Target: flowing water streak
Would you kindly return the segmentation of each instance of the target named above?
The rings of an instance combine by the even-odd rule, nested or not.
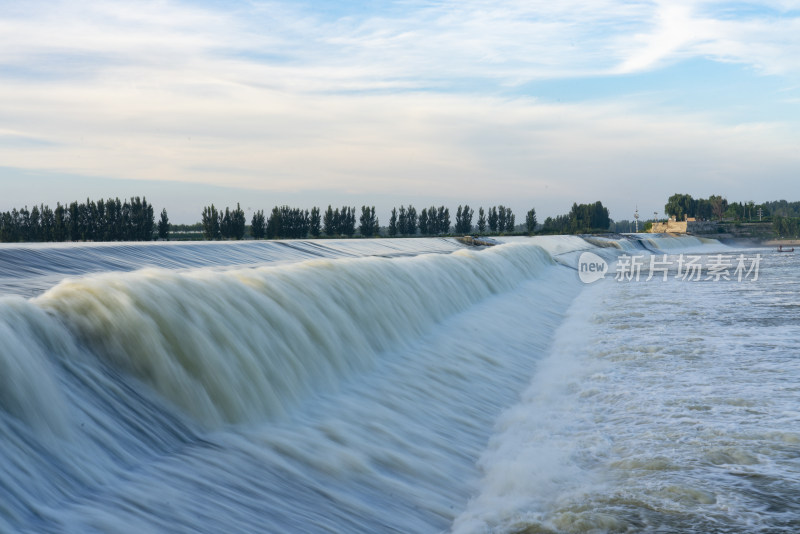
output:
[[[580,286],[538,246],[512,245],[485,251],[391,259],[324,260],[235,271],[146,271],[67,280],[32,301],[6,297],[0,304],[4,331],[0,360],[11,372],[0,403],[0,444],[2,460],[0,531],[254,531],[377,531],[388,526],[408,532],[445,529],[470,492],[475,460],[501,407],[511,402],[530,374],[531,359],[545,350],[549,337],[539,334],[555,327],[565,306]],[[549,303],[536,313],[530,311],[531,302]]]
[[[491,295],[508,291],[550,263],[550,257],[539,247],[511,246],[480,253],[464,251],[449,255],[429,255],[391,260],[376,258],[332,261],[320,260],[293,265],[221,272],[209,271],[178,273],[159,270],[121,276],[109,275],[64,282],[33,301],[37,305],[57,315],[72,333],[102,358],[147,382],[182,409],[209,425],[259,419],[282,414],[312,389],[333,387],[343,377],[368,367],[373,356],[408,338],[418,338],[427,328]]]
[[[234,266],[254,266],[279,263],[292,263],[317,258],[341,258],[371,256],[390,257],[437,253],[449,253],[462,248],[455,240],[442,238],[426,239],[382,239],[378,240],[334,239],[298,241],[168,242],[109,243],[33,243],[0,245],[0,294],[13,294],[29,297],[39,295],[68,276],[84,276],[91,273],[116,272],[128,272],[150,267],[174,270],[206,268],[228,269]]]

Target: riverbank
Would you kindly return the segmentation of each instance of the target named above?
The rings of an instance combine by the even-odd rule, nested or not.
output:
[[[800,246],[800,239],[791,239],[787,238],[785,239],[775,239],[765,240],[760,243],[764,246],[785,246],[783,247],[790,246]]]

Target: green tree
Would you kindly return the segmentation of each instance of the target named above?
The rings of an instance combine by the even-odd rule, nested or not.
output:
[[[258,210],[253,213],[251,220],[251,236],[255,239],[263,239],[266,234],[266,220],[263,210]]]
[[[220,227],[221,235],[223,239],[227,239],[231,238],[233,233],[232,230],[232,219],[230,209],[226,206],[224,214],[222,217]]]
[[[513,233],[515,230],[515,216],[510,208],[505,208],[505,227],[507,233]]]
[[[718,220],[722,219],[723,215],[727,209],[728,201],[724,198],[720,196],[716,195],[711,195],[708,200],[711,207],[712,216]]]
[[[436,235],[439,231],[439,215],[438,211],[435,206],[430,206],[428,209],[427,234],[430,235]]]
[[[469,204],[465,204],[465,206],[462,215],[463,228],[462,229],[464,233],[472,233],[472,223],[474,215],[474,210],[470,208]]]
[[[377,231],[377,218],[375,214],[375,206],[369,207],[365,205],[361,207],[361,213],[359,221],[359,233],[365,237],[371,237],[375,235]]]
[[[0,215],[0,241],[5,242],[14,242],[14,229],[13,220],[10,212],[5,212]]]
[[[534,233],[536,228],[537,222],[536,212],[534,208],[531,208],[526,215],[526,228],[528,233],[530,234]]]
[[[474,213],[467,204],[463,208],[459,204],[456,215],[455,233],[463,235],[466,234],[471,233],[472,227],[472,220]]]
[[[30,212],[29,225],[29,241],[37,242],[42,241],[41,220],[41,214],[39,209],[35,204]]]
[[[79,206],[77,201],[73,201],[69,206],[68,217],[68,235],[67,239],[71,241],[78,241],[83,239],[80,223],[80,213]]]
[[[497,207],[497,229],[498,233],[503,233],[506,231],[507,213],[505,206],[501,205]]]
[[[398,214],[398,233],[401,235],[406,235],[410,233],[408,215],[407,211],[404,205],[401,205]]]
[[[479,207],[479,214],[477,222],[477,227],[479,235],[485,232],[487,224],[486,215],[483,207]]]
[[[665,213],[676,218],[676,220],[682,220],[686,217],[695,217],[695,202],[691,195],[685,194],[676,194],[670,196],[664,209]]]
[[[220,221],[219,213],[213,204],[204,208],[202,215],[202,222],[204,238],[208,240],[216,240],[221,238]]]
[[[745,217],[749,220],[753,220],[755,216],[756,211],[755,210],[756,206],[754,201],[750,200],[744,204],[745,210]]]
[[[57,206],[54,212],[54,222],[53,235],[54,241],[62,242],[68,239],[67,227],[67,217],[68,215],[64,207],[57,201]]]
[[[800,233],[800,218],[794,217],[785,217],[781,215],[775,215],[773,218],[773,228],[778,235],[782,237],[797,237]]]
[[[341,212],[338,207],[333,211],[333,226],[335,231],[334,234],[341,235],[343,232],[343,221],[345,214]]]
[[[397,235],[398,231],[397,224],[398,218],[397,213],[397,209],[393,206],[389,222],[388,231],[389,236],[393,237]]]
[[[407,209],[407,233],[415,236],[418,222],[418,217],[417,212],[413,205],[409,205]]]
[[[158,235],[159,239],[165,240],[169,240],[169,221],[167,212],[166,208],[163,208],[160,217],[158,224]]]
[[[608,209],[604,207],[600,201],[596,201],[591,210],[590,227],[594,230],[607,230],[611,224]]]
[[[266,237],[269,239],[278,239],[284,236],[284,230],[283,226],[284,224],[282,211],[279,206],[275,206],[267,220],[266,227]]]
[[[418,222],[420,233],[422,235],[428,235],[430,226],[429,217],[427,208],[423,208],[419,215]]]
[[[327,236],[332,236],[339,232],[337,227],[336,229],[336,223],[333,210],[330,204],[325,213],[323,221],[324,231]]]
[[[42,240],[45,241],[54,241],[54,229],[55,223],[53,210],[47,205],[42,205],[40,210],[41,214]]]
[[[246,225],[246,217],[244,212],[241,208],[238,202],[236,209],[232,211],[231,218],[230,237],[240,241],[244,237]]]
[[[299,238],[306,238],[310,230],[310,224],[311,224],[309,211],[307,209],[302,211],[299,208],[297,211],[298,228]]]
[[[498,223],[499,219],[497,207],[490,207],[488,214],[488,224],[490,233],[498,233]]]
[[[309,231],[312,236],[316,238],[320,236],[321,232],[321,220],[320,211],[319,207],[313,207],[311,210],[309,220]]]
[[[354,235],[356,228],[355,208],[344,206],[340,212],[340,228],[341,234],[351,237]]]
[[[30,211],[28,209],[27,205],[19,210],[19,216],[20,240],[24,242],[30,241],[31,233]]]
[[[555,231],[566,233],[588,233],[594,231],[607,231],[611,223],[607,208],[606,209],[599,200],[593,204],[581,204],[573,203],[570,213],[566,217],[566,223],[558,218],[555,222]]]

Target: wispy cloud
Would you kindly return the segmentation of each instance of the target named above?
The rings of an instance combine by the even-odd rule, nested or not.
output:
[[[437,2],[405,2],[389,12],[360,11],[342,17],[314,11],[313,7],[275,3],[242,3],[224,11],[165,1],[135,2],[30,3],[6,13],[0,21],[0,61],[5,64],[67,72],[73,64],[88,74],[114,75],[120,68],[188,71],[200,77],[271,84],[293,90],[346,90],[420,87],[442,89],[457,88],[470,80],[509,86],[536,79],[629,72],[652,68],[662,62],[694,55],[747,63],[768,72],[797,71],[798,18],[778,3],[767,12],[731,20],[729,5],[716,2],[621,2],[617,1],[503,2],[441,0]]]

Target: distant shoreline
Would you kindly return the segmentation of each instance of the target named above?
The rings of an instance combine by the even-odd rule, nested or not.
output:
[[[676,236],[681,235],[685,235],[703,238],[715,239],[725,244],[745,245],[759,247],[777,247],[778,245],[789,246],[800,246],[800,239],[792,238],[760,237],[743,237],[726,235],[712,234],[675,234]]]
[[[767,246],[776,246],[780,245],[787,246],[800,246],[800,239],[790,239],[775,239],[765,240],[761,242],[762,245]]]

